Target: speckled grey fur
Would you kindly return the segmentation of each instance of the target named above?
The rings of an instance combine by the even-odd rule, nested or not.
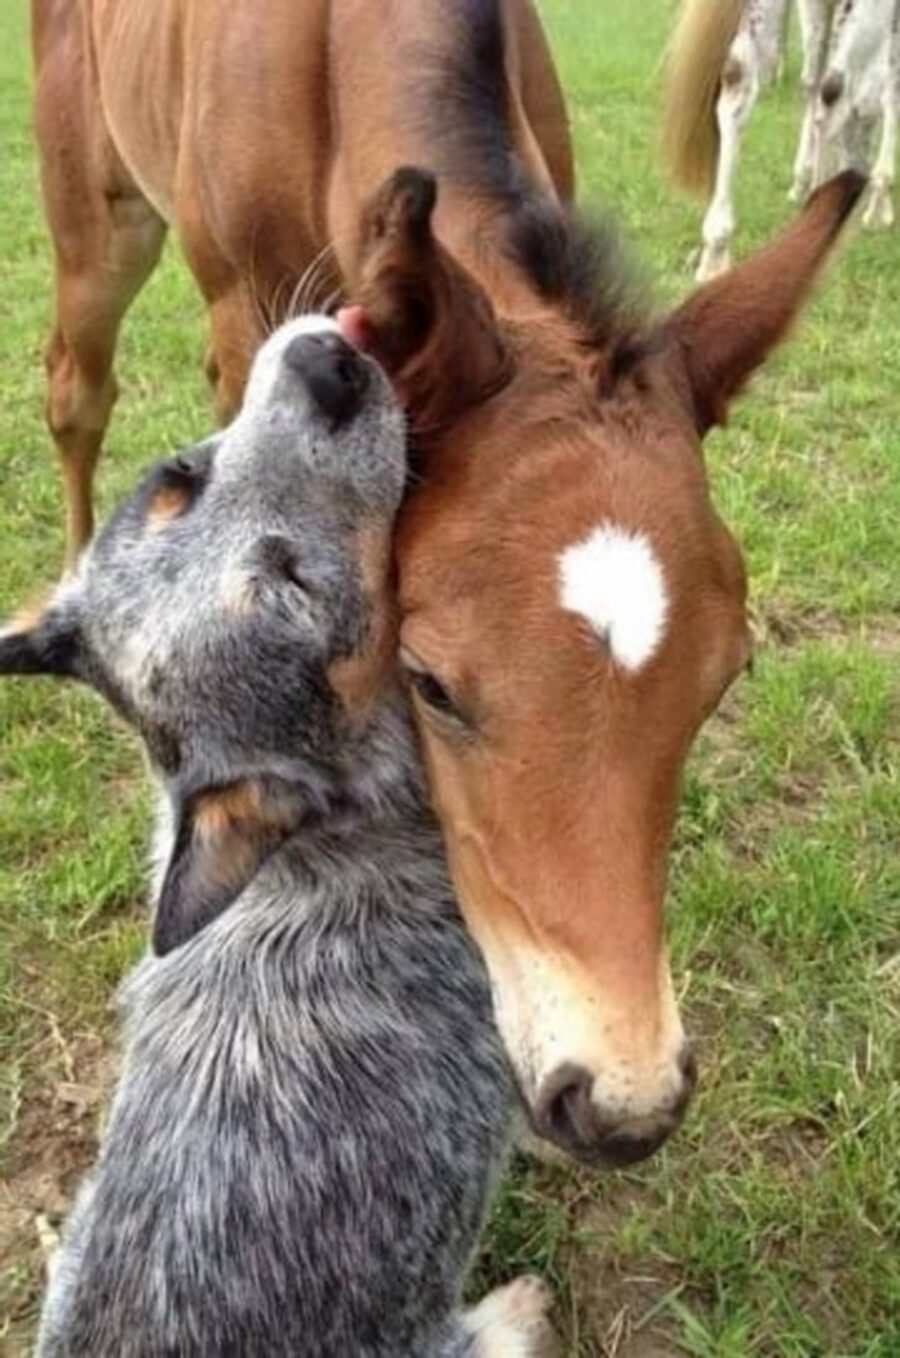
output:
[[[196,938],[163,958],[147,957],[125,983],[127,1057],[97,1166],[73,1211],[43,1319],[41,1358],[202,1358],[275,1355],[463,1355],[474,1345],[453,1312],[505,1141],[508,1079],[490,1022],[485,979],[455,916],[432,827],[423,816],[413,782],[400,776],[390,811],[284,847],[231,908]]]
[[[191,899],[180,899],[186,942],[143,959],[124,984],[125,1063],[98,1158],[67,1223],[41,1325],[39,1358],[439,1358],[481,1352],[478,1325],[459,1310],[461,1284],[505,1148],[513,1096],[511,1078],[494,1029],[485,972],[460,924],[434,823],[426,805],[405,705],[390,682],[364,721],[350,722],[326,681],[327,666],[365,645],[371,608],[352,549],[355,529],[379,516],[386,534],[402,489],[402,426],[386,388],[376,387],[351,429],[326,436],[297,392],[278,384],[283,338],[274,338],[253,372],[246,410],[233,428],[195,455],[210,462],[194,507],[164,531],[147,529],[147,483],[122,508],[37,627],[0,643],[0,669],[56,669],[94,682],[143,733],[161,789],[155,885],[158,908],[174,881],[193,881],[174,860],[197,849],[183,827],[198,793],[250,779],[292,812],[292,831],[259,860],[235,899],[195,917]],[[271,578],[261,544],[274,536],[302,566],[302,587],[286,591],[280,554]]]

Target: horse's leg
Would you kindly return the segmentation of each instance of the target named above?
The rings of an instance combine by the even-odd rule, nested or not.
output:
[[[787,69],[790,26],[790,5],[785,3],[780,26],[778,52],[774,74],[774,82],[780,86],[787,77]]]
[[[240,407],[247,378],[254,354],[266,335],[267,325],[258,309],[251,290],[245,282],[236,282],[234,286],[209,304],[210,342],[205,361],[205,368],[212,387],[216,417],[222,425],[232,419]]]
[[[55,324],[44,355],[48,377],[47,420],[60,457],[66,505],[66,566],[71,570],[93,531],[92,490],[95,467],[117,391],[112,369],[118,330],[125,311],[158,260],[166,225],[131,183],[106,131],[97,93],[81,79],[86,66],[72,60],[74,33],[68,42],[51,40],[40,46],[35,95],[35,121],[41,159],[43,197],[55,253]]]
[[[863,220],[867,227],[891,227],[894,221],[894,211],[892,199],[897,154],[898,124],[900,120],[900,0],[895,0],[894,13],[890,43],[888,71],[882,95],[882,129],[878,154],[873,167],[871,192]]]
[[[857,106],[852,108],[842,127],[840,169],[853,168],[865,172],[869,161],[872,142],[878,115]]]
[[[733,183],[737,165],[741,134],[758,95],[761,76],[758,51],[753,42],[741,34],[732,46],[722,71],[721,88],[716,108],[719,136],[719,149],[713,193],[703,222],[702,233],[703,246],[696,276],[699,282],[709,280],[726,270],[730,264],[730,244],[734,229],[733,198]]]
[[[142,198],[84,201],[78,214],[88,229],[77,244],[69,222],[64,233],[53,230],[56,252],[55,325],[44,354],[48,378],[47,421],[60,456],[66,504],[66,568],[71,570],[93,531],[92,491],[95,468],[117,392],[112,366],[120,324],[128,307],[158,260],[165,230],[163,222]]]
[[[895,216],[892,198],[896,164],[898,128],[900,117],[897,96],[890,100],[886,99],[879,152],[873,170],[871,194],[863,219],[864,225],[871,227],[889,228],[894,224]]]
[[[238,412],[254,354],[277,318],[271,300],[278,293],[258,276],[261,265],[248,261],[242,266],[239,250],[229,259],[218,241],[214,240],[206,219],[196,211],[201,195],[184,192],[176,209],[176,224],[184,254],[206,302],[210,329],[210,337],[203,364],[212,392],[217,419],[224,425]]]
[[[804,110],[800,136],[794,164],[792,184],[789,195],[793,201],[804,201],[813,183],[814,168],[816,103],[828,39],[828,0],[797,0],[803,55],[801,82],[804,99]]]
[[[563,201],[571,201],[575,193],[574,158],[564,97],[548,43],[540,21],[532,5],[528,4],[516,10],[516,21],[519,26],[518,64],[513,74],[520,86],[517,92],[528,127],[538,146],[556,192]]]

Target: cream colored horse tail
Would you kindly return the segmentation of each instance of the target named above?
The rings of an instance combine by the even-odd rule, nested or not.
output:
[[[668,47],[663,108],[663,143],[666,166],[674,182],[684,188],[698,192],[709,191],[718,154],[719,136],[715,113],[724,61],[739,26],[746,0],[683,0],[679,18]]]

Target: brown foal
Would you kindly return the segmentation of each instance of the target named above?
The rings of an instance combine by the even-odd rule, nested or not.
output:
[[[591,1164],[624,1163],[650,1153],[677,1124],[695,1079],[672,990],[661,930],[667,859],[681,767],[694,733],[750,657],[742,558],[710,503],[699,440],[790,324],[862,186],[853,174],[827,184],[777,241],[657,321],[622,299],[619,272],[603,242],[571,215],[572,163],[562,98],[530,0],[266,0],[264,21],[252,0],[34,0],[37,108],[45,197],[57,253],[57,326],[48,350],[49,416],[66,479],[70,565],[90,534],[91,477],[114,398],[112,361],[118,325],[173,224],[208,305],[212,334],[208,366],[224,417],[238,406],[251,354],[306,269],[325,291],[343,279],[354,300],[339,317],[347,340],[370,349],[387,365],[407,403],[418,469],[397,536],[403,646],[431,782],[462,906],[491,972],[500,1026],[538,1130]]]

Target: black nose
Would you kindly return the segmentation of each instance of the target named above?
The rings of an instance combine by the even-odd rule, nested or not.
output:
[[[283,354],[284,363],[302,378],[312,399],[334,427],[350,420],[359,412],[368,386],[369,376],[366,362],[361,355],[333,331],[298,336],[290,341]]]

